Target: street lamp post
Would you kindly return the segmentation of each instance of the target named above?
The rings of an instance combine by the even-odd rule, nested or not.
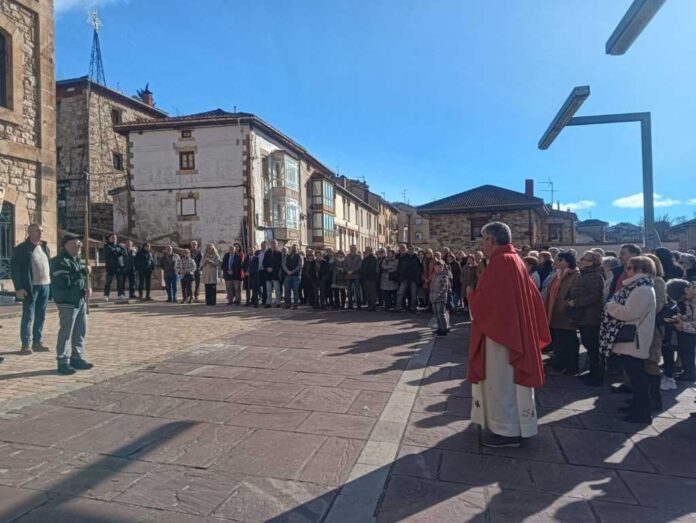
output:
[[[539,149],[546,150],[553,142],[565,126],[573,126],[635,122],[639,122],[641,126],[642,160],[643,196],[644,204],[644,239],[646,247],[651,250],[660,244],[654,226],[654,200],[652,154],[651,123],[651,116],[649,112],[600,115],[575,117],[574,115],[590,94],[589,86],[575,87],[538,143]]]
[[[605,49],[607,54],[612,55],[622,55],[627,51],[665,2],[665,0],[635,0],[625,14],[606,43]]]

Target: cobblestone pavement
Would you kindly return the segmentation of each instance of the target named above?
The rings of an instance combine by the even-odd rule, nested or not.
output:
[[[696,484],[696,421],[690,418],[695,391],[682,388],[665,396],[665,410],[649,428],[622,423],[614,412],[627,397],[582,387],[576,378],[552,375],[536,396],[542,421],[541,434],[520,448],[494,451],[480,447],[477,429],[469,423],[470,389],[465,380],[468,327],[459,323],[449,338],[432,341],[424,315],[406,316],[380,313],[218,309],[156,305],[108,308],[93,312],[91,355],[102,366],[141,368],[59,395],[63,381],[54,386],[51,399],[22,408],[7,412],[0,420],[0,521],[41,522],[205,522],[224,521],[381,522],[404,521],[442,522],[485,521],[694,521],[696,500],[690,496]],[[121,344],[110,344],[109,331],[121,335]],[[119,349],[122,357],[107,356]]]

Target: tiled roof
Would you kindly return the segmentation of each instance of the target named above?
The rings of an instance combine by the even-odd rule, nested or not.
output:
[[[479,211],[532,208],[544,205],[543,199],[492,185],[484,185],[479,187],[460,193],[426,204],[417,207],[418,212],[433,213],[442,213],[462,211],[468,212]]]
[[[598,219],[589,219],[580,222],[576,225],[581,226],[591,226],[604,225],[608,225],[608,222],[603,221]]]
[[[627,229],[631,230],[642,231],[642,227],[639,226],[631,223],[626,222],[622,222],[610,227],[609,226],[609,230],[622,229]]]
[[[129,96],[123,93],[92,81],[86,76],[81,77],[66,79],[56,81],[56,88],[80,87],[85,89],[88,85],[93,90],[101,93],[127,105],[134,107],[141,111],[149,114],[155,119],[159,119],[167,117],[167,113],[157,107],[148,105],[137,97]]]

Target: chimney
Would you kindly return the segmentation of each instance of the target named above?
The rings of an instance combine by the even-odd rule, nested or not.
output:
[[[143,93],[143,102],[150,106],[154,106],[154,100],[152,92],[148,91],[147,91]]]
[[[525,182],[525,195],[533,197],[534,195],[534,180],[530,179],[526,179]]]

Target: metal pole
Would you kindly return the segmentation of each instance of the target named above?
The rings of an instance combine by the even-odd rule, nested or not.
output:
[[[90,178],[89,167],[85,172],[85,194],[84,217],[84,251],[85,265],[89,270],[90,262],[90,214],[89,210],[90,194]],[[86,291],[84,296],[86,308],[86,312],[89,313],[89,295]],[[91,288],[91,273],[87,278],[87,282],[88,288]]]
[[[641,119],[642,162],[643,180],[644,216],[644,223],[645,245],[651,251],[657,246],[658,240],[656,236],[654,221],[654,200],[653,177],[652,152],[651,127],[651,120],[650,113],[647,113],[645,117]]]

